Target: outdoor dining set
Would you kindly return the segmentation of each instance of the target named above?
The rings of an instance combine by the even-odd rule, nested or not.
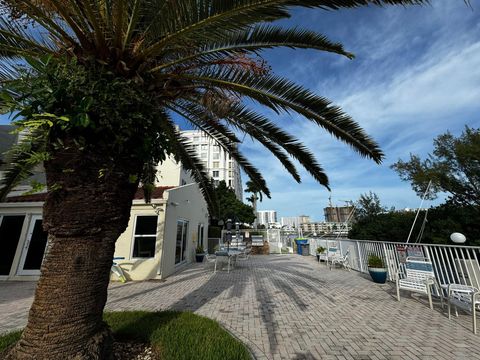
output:
[[[251,245],[245,245],[239,244],[234,247],[226,246],[221,247],[213,254],[209,254],[205,256],[206,262],[209,263],[214,263],[214,274],[218,269],[222,269],[226,264],[228,274],[237,264],[237,262],[245,261],[248,260],[251,253]]]

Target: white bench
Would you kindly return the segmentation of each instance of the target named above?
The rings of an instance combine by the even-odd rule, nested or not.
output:
[[[426,294],[428,297],[430,308],[433,309],[431,288],[435,287],[438,293],[442,302],[442,309],[443,307],[443,299],[440,292],[440,288],[434,274],[432,263],[428,259],[421,257],[407,257],[404,269],[405,271],[405,277],[401,278],[400,272],[397,272],[396,278],[397,298],[400,302],[400,290],[404,290]]]

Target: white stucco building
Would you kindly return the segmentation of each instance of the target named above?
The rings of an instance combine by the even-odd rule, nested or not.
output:
[[[192,181],[188,173],[172,159],[168,159],[158,167],[158,179],[152,195],[151,204],[146,204],[143,198],[143,190],[139,188],[133,200],[128,227],[116,242],[115,257],[125,258],[117,261],[129,280],[143,280],[157,278],[164,278],[179,270],[187,264],[195,260],[195,249],[198,245],[207,248],[208,212],[207,205],[196,183]],[[47,193],[40,193],[22,196],[23,191],[17,188],[0,206],[0,238],[2,246],[0,253],[0,280],[36,280],[40,274],[40,269],[47,242],[47,235],[42,228],[42,207]]]
[[[209,138],[206,134],[199,130],[186,130],[181,132],[183,136],[189,139],[192,143],[199,157],[203,162],[209,174],[217,185],[219,181],[225,181],[226,185],[233,189],[238,199],[242,201],[243,195],[240,168],[237,162],[230,157],[213,139]]]
[[[273,223],[277,223],[277,212],[273,210],[258,210],[256,214],[257,214],[257,218],[256,219],[258,224],[264,225],[264,226],[268,227],[269,224]]]

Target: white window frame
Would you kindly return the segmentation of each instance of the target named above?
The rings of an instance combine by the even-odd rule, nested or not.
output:
[[[40,220],[44,221],[42,215],[31,215],[29,221],[27,234],[24,242],[22,247],[22,251],[20,259],[17,270],[17,275],[40,275],[40,269],[36,270],[24,270],[25,263],[28,252],[36,221]],[[45,249],[47,249],[48,245],[48,239],[46,244]],[[43,260],[45,256],[46,251],[44,251]]]
[[[139,214],[135,214],[134,219],[134,224],[131,243],[130,255],[130,259],[138,259],[145,260],[154,259],[156,255],[157,251],[158,231],[159,225],[158,227],[159,217],[158,215],[154,215],[150,213],[149,214],[145,213],[141,213]],[[135,237],[152,237],[153,235],[154,234],[144,235],[136,235],[137,218],[144,216],[157,216],[157,222],[155,238],[155,243],[154,256],[152,257],[134,257],[133,254],[135,243]]]
[[[12,264],[11,263],[9,274],[5,275],[0,275],[0,279],[8,279],[8,278],[12,272],[15,268],[15,257],[16,259],[18,253],[23,247],[22,240],[26,226],[28,226],[28,222],[30,218],[30,214],[24,213],[8,213],[4,214],[0,214],[0,227],[1,225],[4,217],[9,216],[22,216],[24,217],[24,221],[22,227],[19,237]]]

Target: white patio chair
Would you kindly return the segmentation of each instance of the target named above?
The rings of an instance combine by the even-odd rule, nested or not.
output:
[[[205,258],[205,261],[207,265],[205,266],[209,266],[209,264],[213,264],[214,265],[216,261],[216,255],[212,254],[206,254],[204,258]]]
[[[456,284],[448,284],[448,318],[451,319],[451,305],[454,305],[455,309],[456,316],[458,316],[458,308],[463,310],[472,314],[472,330],[474,334],[477,334],[476,321],[476,311],[480,309],[480,291],[477,289],[471,286]]]
[[[421,257],[407,257],[404,269],[406,276],[402,278],[400,272],[397,272],[396,277],[397,300],[400,301],[400,290],[404,290],[426,294],[428,297],[430,309],[433,309],[431,288],[434,287],[439,295],[442,302],[442,309],[443,307],[443,298],[440,291],[440,288],[434,274],[432,263],[428,259]]]
[[[215,261],[214,274],[217,270],[217,267],[219,263],[221,267],[222,262],[223,263],[227,263],[227,272],[229,273],[231,266],[233,269],[232,256],[229,256],[227,251],[217,251],[215,254]]]
[[[248,260],[251,252],[251,248],[245,248],[244,251],[236,256],[236,260],[240,261],[244,261]]]
[[[327,248],[326,264],[328,267],[328,263],[333,261],[333,259],[338,257],[340,256],[339,253],[338,248],[334,246],[331,246]]]
[[[349,257],[350,251],[348,249],[344,256],[337,255],[337,256],[332,257],[330,264],[330,270],[338,264],[349,271],[350,271]]]

